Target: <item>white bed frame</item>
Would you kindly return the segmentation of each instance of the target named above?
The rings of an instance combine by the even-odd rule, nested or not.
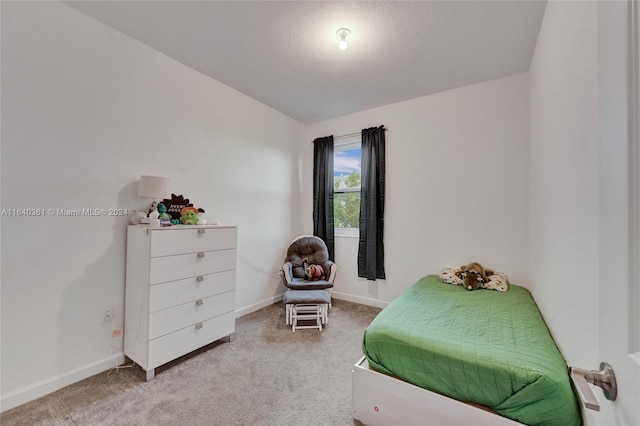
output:
[[[465,403],[418,387],[414,385],[370,369],[367,361],[363,356],[355,365],[352,372],[353,384],[353,418],[369,426],[408,425],[487,425],[505,426],[521,424],[480,407]]]

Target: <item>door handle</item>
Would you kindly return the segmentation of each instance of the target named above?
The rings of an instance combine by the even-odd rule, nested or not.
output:
[[[570,372],[571,378],[576,386],[580,397],[586,408],[600,412],[600,406],[589,386],[591,384],[602,388],[604,395],[607,400],[615,401],[617,397],[617,384],[613,368],[607,363],[602,362],[600,365],[600,371],[590,370],[586,370],[574,367],[570,367]]]

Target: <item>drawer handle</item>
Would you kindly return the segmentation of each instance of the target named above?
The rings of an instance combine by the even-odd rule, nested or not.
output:
[[[197,305],[201,305],[203,304],[203,300],[201,299],[197,299],[195,303]]]
[[[201,258],[205,257],[205,253],[203,252],[199,252],[198,254],[197,252],[197,257],[200,258]]]
[[[198,322],[195,326],[196,329],[200,329],[203,328],[203,324],[200,322]]]
[[[204,276],[200,275],[201,276],[197,276],[196,279],[199,282],[204,281]]]
[[[203,234],[207,231],[205,229],[198,229],[198,234]]]

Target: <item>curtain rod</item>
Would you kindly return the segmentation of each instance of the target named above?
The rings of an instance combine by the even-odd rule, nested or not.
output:
[[[362,132],[360,131],[361,132],[356,132],[342,135],[336,136],[334,136],[334,140],[337,139],[347,138],[350,137],[361,135]],[[382,129],[385,131],[389,130],[385,127]],[[312,140],[311,143],[314,143],[315,140]]]
[[[353,133],[336,136],[334,136],[334,140],[337,139],[339,139],[351,137],[361,135],[361,132],[355,132]]]

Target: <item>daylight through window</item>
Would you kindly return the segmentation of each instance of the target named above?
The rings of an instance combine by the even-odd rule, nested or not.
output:
[[[358,235],[359,224],[360,206],[361,166],[361,147],[360,136],[358,139],[346,142],[338,143],[334,144],[334,224],[337,235]]]

